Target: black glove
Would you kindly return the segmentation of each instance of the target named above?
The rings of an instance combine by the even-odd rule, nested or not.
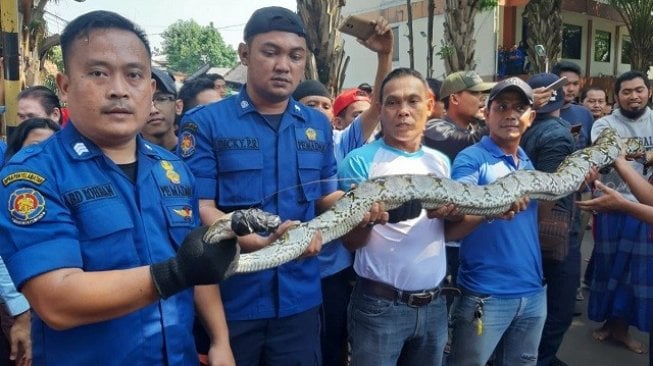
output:
[[[396,223],[407,220],[412,219],[419,216],[421,212],[422,208],[422,203],[418,199],[414,199],[404,203],[400,206],[394,209],[388,211],[389,216],[388,223]]]
[[[163,262],[152,264],[150,270],[156,288],[161,298],[165,299],[191,286],[215,284],[227,277],[236,269],[240,250],[236,238],[221,241],[214,244],[207,244],[202,239],[209,227],[202,226],[191,231],[184,240],[175,257]]]

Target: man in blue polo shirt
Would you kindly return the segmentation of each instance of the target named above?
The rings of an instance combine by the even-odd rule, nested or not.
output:
[[[16,285],[28,300],[34,311],[32,322],[33,358],[35,365],[189,365],[199,363],[192,338],[193,300],[213,336],[213,358],[223,360],[231,358],[224,316],[214,305],[219,300],[216,285],[232,266],[237,249],[235,240],[211,244],[201,240],[206,228],[192,230],[198,223],[198,206],[193,177],[188,168],[173,154],[145,141],[139,134],[150,111],[154,87],[151,77],[149,44],[143,32],[130,21],[115,13],[98,11],[80,16],[67,25],[60,38],[66,74],[57,75],[58,87],[69,106],[71,121],[60,133],[40,144],[24,148],[11,158],[0,174],[0,199],[5,209],[0,211],[0,253]]]
[[[488,221],[483,217],[467,215],[459,222],[446,224],[447,240],[461,240],[458,282],[462,295],[453,304],[453,343],[448,366],[485,365],[496,348],[495,365],[536,365],[539,342],[546,316],[546,293],[543,284],[542,266],[537,227],[537,203],[522,199],[508,215],[509,220]],[[485,113],[489,134],[473,145],[460,152],[453,163],[452,178],[459,181],[479,185],[486,185],[516,170],[533,169],[533,165],[519,145],[521,136],[533,121],[536,112],[532,110],[533,90],[519,78],[511,78],[498,83],[490,92]]]

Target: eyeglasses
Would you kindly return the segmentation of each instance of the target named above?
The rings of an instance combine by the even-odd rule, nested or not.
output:
[[[158,95],[154,95],[152,101],[155,107],[160,108],[158,107],[166,105],[169,103],[174,101],[175,97],[171,95],[167,95],[159,94]]]

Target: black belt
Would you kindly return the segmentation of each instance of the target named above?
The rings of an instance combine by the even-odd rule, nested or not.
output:
[[[358,282],[365,293],[386,299],[388,300],[401,302],[413,307],[419,307],[427,305],[434,299],[439,296],[442,289],[441,285],[439,285],[435,288],[426,290],[414,291],[404,291],[397,289],[390,285],[368,279],[367,278],[359,277]]]

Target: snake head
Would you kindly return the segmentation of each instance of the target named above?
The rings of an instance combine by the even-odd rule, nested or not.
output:
[[[281,220],[279,216],[269,213],[259,209],[249,209],[245,210],[238,210],[233,212],[231,222],[231,227],[234,233],[239,236],[255,233],[268,232],[274,232],[279,226],[281,224]]]

